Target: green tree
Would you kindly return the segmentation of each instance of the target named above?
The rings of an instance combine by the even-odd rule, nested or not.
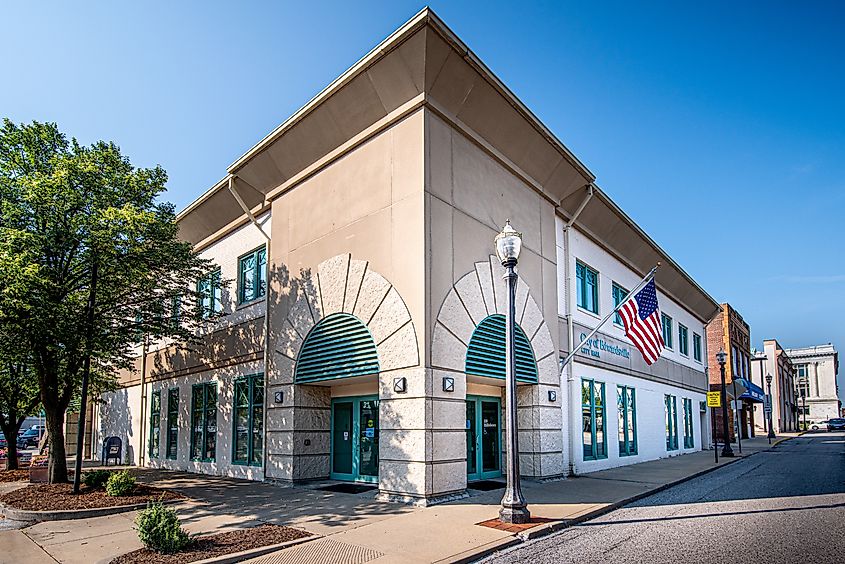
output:
[[[115,387],[120,370],[131,370],[139,351],[139,334],[153,339],[171,337],[190,344],[201,315],[192,282],[208,272],[213,266],[197,254],[189,243],[179,240],[173,205],[157,200],[165,190],[166,174],[162,168],[134,168],[114,143],[99,142],[85,147],[72,138],[69,142],[55,124],[34,122],[20,126],[5,119],[0,135],[0,322],[18,327],[35,370],[46,420],[49,445],[50,482],[68,481],[63,423],[70,399],[80,394],[82,376],[90,366],[90,395]],[[171,307],[180,307],[179,323],[174,323]]]
[[[0,327],[0,427],[6,439],[7,449],[7,469],[18,469],[18,456],[16,442],[18,431],[27,416],[34,414],[40,402],[40,395],[37,379],[31,362],[25,353],[26,347],[18,333],[9,327]]]

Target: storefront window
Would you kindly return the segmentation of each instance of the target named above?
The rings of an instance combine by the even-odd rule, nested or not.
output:
[[[604,399],[605,399],[604,383],[587,380],[582,380],[582,410],[583,432],[583,450],[584,460],[593,460],[607,457],[605,430],[606,431]]]

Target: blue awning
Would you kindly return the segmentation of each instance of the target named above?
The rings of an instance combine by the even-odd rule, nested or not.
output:
[[[764,390],[755,384],[748,380],[743,378],[736,378],[736,384],[745,388],[745,391],[739,395],[739,399],[745,399],[756,402],[765,403],[765,394]]]

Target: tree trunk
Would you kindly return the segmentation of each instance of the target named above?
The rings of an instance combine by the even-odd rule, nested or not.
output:
[[[48,409],[45,405],[46,424],[48,437],[49,455],[48,462],[49,466],[48,473],[48,477],[49,483],[68,483],[68,472],[65,445],[64,428],[64,423],[65,409],[52,406]]]
[[[18,469],[18,456],[16,443],[18,426],[16,429],[14,426],[9,427],[4,425],[3,428],[3,433],[7,442],[7,464],[6,468],[9,470],[14,470]]]

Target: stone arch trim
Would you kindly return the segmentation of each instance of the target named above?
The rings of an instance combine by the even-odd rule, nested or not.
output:
[[[305,272],[290,289],[295,295],[292,305],[281,329],[275,352],[295,363],[305,338],[317,323],[331,314],[346,313],[359,319],[369,330],[378,351],[379,367],[381,372],[416,366],[420,363],[416,332],[409,310],[397,289],[381,275],[370,268],[368,261],[352,259],[351,254],[342,254],[323,261],[317,266],[316,275]]]
[[[450,288],[440,308],[433,327],[431,367],[456,372],[465,372],[465,359],[469,343],[477,326],[490,315],[506,313],[506,289],[504,280],[498,274],[502,269],[496,256],[490,256],[488,261],[476,262],[474,270],[465,274]],[[548,326],[527,284],[519,277],[516,294],[516,320],[529,339],[537,364],[539,383],[559,384],[557,352]]]

